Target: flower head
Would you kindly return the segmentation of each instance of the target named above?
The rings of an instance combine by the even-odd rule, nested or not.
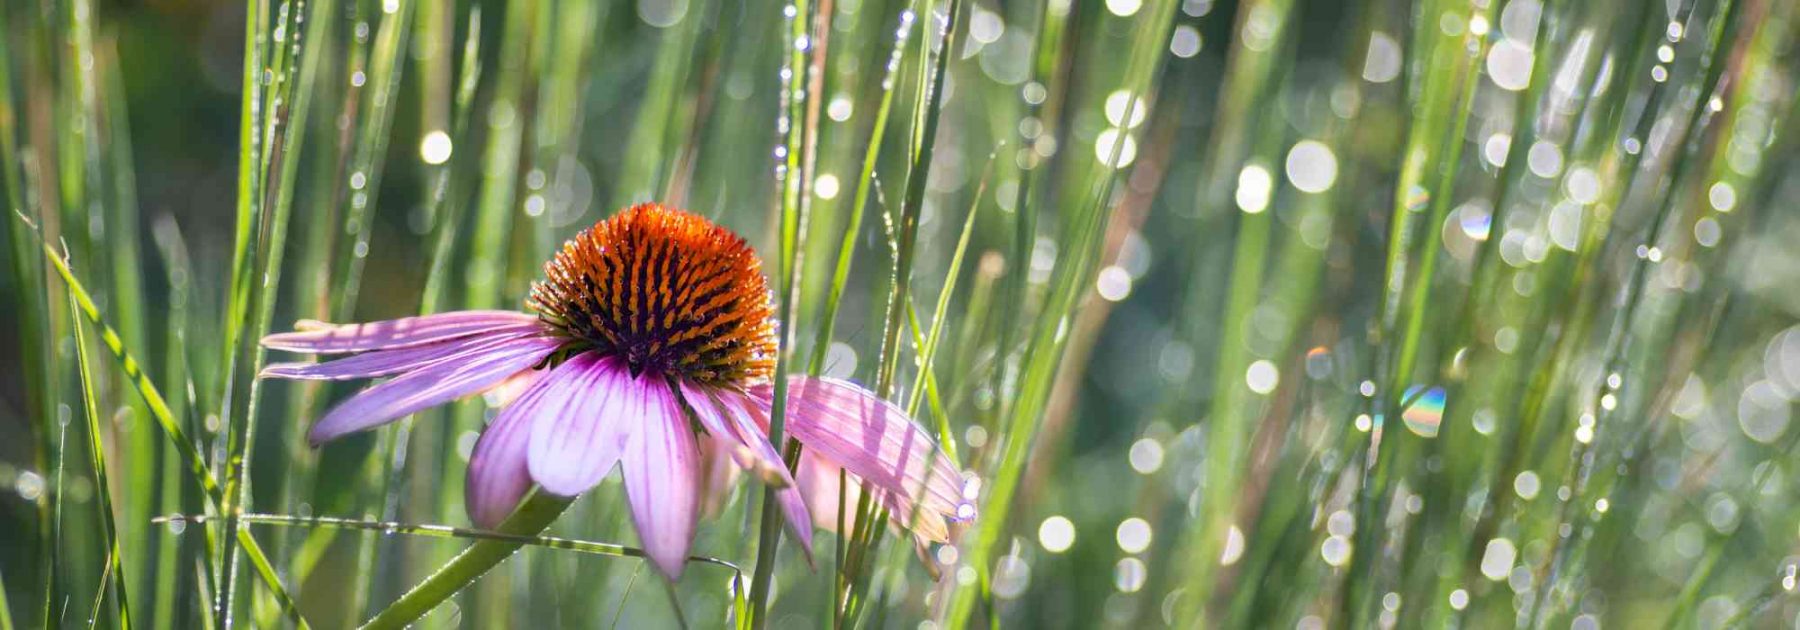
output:
[[[678,578],[695,532],[703,476],[702,441],[783,489],[777,494],[791,532],[810,551],[812,517],[820,498],[806,496],[766,435],[775,390],[769,383],[776,355],[775,325],[759,260],[743,239],[695,214],[645,203],[602,221],[570,240],[545,267],[545,279],[533,287],[528,304],[538,315],[503,311],[466,311],[353,325],[305,324],[300,331],[265,337],[268,348],[317,354],[358,353],[326,363],[281,363],[263,370],[266,377],[333,380],[392,377],[347,399],[314,424],[308,436],[314,445],[508,383],[528,383],[483,432],[470,459],[465,499],[472,521],[490,528],[505,519],[534,485],[551,494],[573,497],[594,487],[618,464],[636,528],[648,556],[667,577]],[[791,436],[807,447],[809,468],[841,469],[876,491],[895,518],[917,524],[914,534],[929,541],[948,540],[948,524],[975,516],[961,492],[962,476],[939,452],[933,439],[896,406],[847,381],[796,377],[789,381],[787,421]]]
[[[769,296],[758,258],[741,237],[698,216],[652,204],[634,206],[569,240],[544,269],[545,280],[534,285],[527,303],[567,335],[624,361],[634,374],[649,371],[710,385],[731,385],[766,379],[773,373],[776,341]]]

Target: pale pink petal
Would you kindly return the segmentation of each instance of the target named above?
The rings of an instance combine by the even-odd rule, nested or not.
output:
[[[760,413],[756,403],[743,394],[724,388],[709,388],[684,382],[680,387],[689,408],[693,409],[701,425],[712,437],[713,447],[722,451],[718,459],[734,462],[739,467],[756,471],[766,482],[778,486],[777,499],[794,539],[800,542],[810,562],[812,557],[812,526],[803,497],[783,459],[767,439],[766,430],[759,426],[754,414]],[[766,418],[759,422],[766,427]]]
[[[406,373],[361,392],[340,404],[315,423],[308,435],[313,446],[350,433],[363,430],[445,402],[480,392],[520,371],[527,369],[541,361],[562,342],[556,339],[544,337],[520,337],[481,353],[440,362]]]
[[[314,380],[344,380],[381,377],[420,368],[440,361],[461,359],[474,354],[478,354],[521,337],[540,334],[542,329],[537,324],[522,324],[450,340],[423,345],[375,351],[321,363],[277,363],[264,367],[261,377]]]
[[[767,440],[768,420],[766,413],[759,404],[748,396],[735,391],[721,389],[716,393],[723,404],[723,419],[728,429],[747,447],[753,449],[760,460],[774,462],[786,487],[777,492],[777,499],[794,538],[800,542],[810,563],[812,556],[813,525],[803,494],[775,447]]]
[[[695,435],[671,391],[659,383],[642,388],[641,402],[630,417],[641,424],[629,441],[623,460],[625,487],[636,529],[647,554],[659,570],[671,580],[679,579],[695,533],[698,509],[700,469]]]
[[[710,434],[726,441],[731,455],[737,464],[782,487],[792,485],[793,480],[782,457],[768,441],[765,430],[757,428],[754,421],[747,416],[754,407],[743,395],[721,388],[710,388],[682,382],[680,388],[683,399],[694,412],[701,426]]]
[[[701,465],[701,519],[716,517],[724,508],[743,469],[734,462],[734,451],[742,451],[743,447],[710,435],[700,435],[698,442]]]
[[[926,508],[962,521],[973,517],[973,506],[962,497],[962,476],[941,452],[933,439],[897,406],[852,383],[835,379],[796,377],[789,381],[787,426],[794,438],[830,461],[908,504],[920,500]],[[766,385],[757,391],[766,397],[773,391]],[[904,521],[907,515],[895,514]]]
[[[558,402],[561,406],[532,424],[528,461],[532,478],[545,490],[558,495],[572,497],[593,488],[610,472],[626,448],[629,437],[648,421],[643,417],[646,400],[657,389],[667,396],[668,386],[659,379],[633,377],[626,365],[614,358],[602,357],[596,353],[585,353],[569,360],[562,369],[573,368],[586,376],[571,387],[570,396]]]
[[[828,531],[838,532],[841,467],[834,464],[812,450],[803,450],[795,475],[800,494],[804,495],[806,507],[812,512],[814,524]],[[915,509],[913,503],[896,494],[883,490],[877,492],[875,500],[888,510],[890,520],[893,524],[911,530],[918,539],[928,542],[949,542],[950,536],[948,514],[933,510]],[[843,480],[849,483],[842,490],[844,528],[853,531],[857,520],[856,511],[863,489],[863,481],[854,474],[845,473]]]
[[[431,315],[376,322],[308,328],[301,331],[270,335],[262,338],[262,346],[272,349],[311,353],[339,353],[389,349],[421,345],[521,325],[539,323],[535,315],[509,311],[457,311]]]
[[[538,375],[517,399],[505,407],[481,435],[470,458],[465,487],[465,505],[473,522],[484,528],[495,528],[512,512],[531,487],[527,458],[531,428],[541,418],[567,410],[569,401],[583,394],[578,387],[588,378],[575,359],[553,369],[527,372]]]

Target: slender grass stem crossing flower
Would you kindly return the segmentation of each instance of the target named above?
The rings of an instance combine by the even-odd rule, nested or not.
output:
[[[351,325],[303,322],[299,331],[264,337],[267,348],[314,354],[356,353],[324,363],[278,363],[262,372],[268,378],[337,380],[392,377],[341,402],[313,425],[308,438],[314,445],[384,424],[427,408],[513,383],[524,388],[487,427],[476,444],[467,471],[465,505],[474,523],[491,528],[505,519],[533,487],[569,498],[595,487],[618,464],[638,537],[657,568],[672,580],[679,577],[697,526],[702,479],[701,442],[720,447],[734,462],[782,488],[778,499],[791,532],[810,552],[812,513],[837,501],[836,470],[840,468],[877,494],[895,517],[913,525],[914,535],[932,541],[948,540],[950,524],[974,518],[959,471],[941,454],[933,439],[899,408],[848,381],[800,376],[789,380],[786,421],[790,436],[804,445],[809,473],[832,483],[797,483],[767,435],[778,334],[760,261],[744,239],[694,214],[649,203],[627,209],[577,235],[548,263],[526,302],[532,312],[466,311]]]

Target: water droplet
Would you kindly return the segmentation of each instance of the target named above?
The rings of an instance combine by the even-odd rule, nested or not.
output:
[[[1039,544],[1047,551],[1054,553],[1063,553],[1072,547],[1076,534],[1076,530],[1073,523],[1066,517],[1059,515],[1054,515],[1041,522],[1038,531]]]
[[[1153,538],[1153,532],[1149,523],[1144,519],[1137,517],[1130,517],[1121,522],[1115,533],[1117,543],[1123,552],[1135,554],[1141,552],[1148,548]]]

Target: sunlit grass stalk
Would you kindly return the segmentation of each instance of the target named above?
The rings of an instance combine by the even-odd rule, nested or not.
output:
[[[538,2],[531,0],[507,4],[500,40],[498,67],[494,69],[495,82],[485,118],[485,144],[481,156],[480,190],[471,231],[471,247],[464,278],[464,306],[473,309],[493,308],[501,304],[501,284],[506,266],[506,252],[516,207],[516,189],[524,123],[520,120],[529,46],[533,33],[535,11],[541,10]],[[459,429],[465,425],[459,417]]]
[[[229,283],[219,361],[222,384],[213,407],[224,417],[225,435],[224,461],[215,462],[222,475],[212,483],[227,485],[215,496],[221,515],[230,515],[238,502],[241,488],[231,483],[251,442],[243,436],[250,424],[246,405],[236,401],[249,397],[240,390],[249,388],[255,370],[239,368],[240,357],[255,352],[244,341],[251,323],[257,272],[268,208],[262,203],[264,148],[263,143],[265,50],[270,19],[268,0],[247,1],[239,129],[234,246]],[[213,617],[228,628],[231,623],[231,605],[234,593],[236,546],[229,532],[212,538],[219,544],[212,571],[214,586]],[[227,518],[219,527],[228,531],[234,524]]]
[[[980,583],[986,584],[990,561],[1007,527],[1009,511],[1049,397],[1068,340],[1064,332],[1071,323],[1083,297],[1091,288],[1102,243],[1112,213],[1107,210],[1115,183],[1126,174],[1104,167],[1118,163],[1125,143],[1116,141],[1098,173],[1068,202],[1073,214],[1065,218],[1062,241],[1064,254],[1059,256],[1044,307],[1032,323],[1013,404],[1009,410],[1001,458],[988,487],[972,540],[965,538],[963,548],[964,564],[976,568]],[[1163,51],[1171,33],[1176,2],[1166,1],[1145,7],[1134,18],[1134,41],[1121,82],[1130,92],[1121,120],[1129,121],[1140,108],[1148,113],[1154,106],[1149,97],[1151,82],[1161,72]],[[979,589],[963,587],[953,590],[941,616],[949,628],[967,627],[977,598],[988,599],[987,587]],[[1116,129],[1123,137],[1130,129]]]
[[[1617,138],[1631,130],[1626,98],[1617,97],[1587,104],[1590,111],[1579,116],[1580,125],[1597,124],[1602,129],[1574,148],[1575,161],[1599,164],[1605,180],[1617,179],[1618,185],[1608,187],[1596,203],[1590,220],[1585,219],[1579,255],[1573,262],[1565,295],[1575,296],[1563,309],[1569,328],[1548,342],[1551,360],[1540,370],[1535,360],[1520,361],[1512,370],[1529,376],[1516,412],[1519,420],[1499,428],[1499,449],[1486,479],[1497,486],[1512,479],[1529,464],[1530,445],[1539,438],[1538,426],[1545,413],[1553,385],[1564,381],[1564,374],[1587,340],[1604,284],[1592,278],[1611,208],[1617,208],[1636,181],[1642,152],[1620,154],[1615,151]],[[1606,84],[1592,88],[1599,93],[1631,95],[1643,88],[1654,60],[1649,45],[1664,31],[1660,12],[1643,7],[1624,52],[1631,70],[1609,74]],[[1514,517],[1513,494],[1498,493],[1493,509],[1484,511],[1465,541],[1464,574],[1481,558],[1486,544],[1504,519]],[[1644,138],[1668,89],[1666,82],[1650,83],[1633,137]],[[1492,262],[1484,269],[1479,267],[1472,291],[1486,292],[1484,287],[1497,286],[1505,268]],[[1477,253],[1477,261],[1492,261],[1500,239],[1491,236]],[[1538,330],[1547,325],[1549,314],[1543,313],[1530,329]],[[1470,317],[1470,331],[1479,324]],[[1584,86],[1594,82],[1591,74]],[[1479,299],[1496,301],[1491,295]]]
[[[66,571],[61,559],[64,555],[63,517],[64,511],[67,430],[68,422],[64,422],[59,414],[55,442],[51,457],[54,462],[54,469],[49,489],[50,494],[46,531],[43,537],[44,566],[42,572],[44,582],[44,599],[41,618],[45,627],[63,624],[66,620],[66,603],[69,598],[61,582]]]
[[[638,110],[626,145],[632,148],[625,158],[620,175],[619,189],[612,196],[610,209],[651,200],[675,183],[675,165],[680,148],[680,139],[685,138],[695,121],[678,114],[682,90],[694,68],[694,49],[712,1],[697,0],[679,23],[660,30],[649,82]]]
[[[918,360],[918,370],[905,408],[908,415],[917,419],[921,403],[928,399],[936,425],[939,449],[956,466],[962,465],[955,449],[955,436],[949,425],[949,413],[941,401],[937,375],[933,365],[944,330],[949,327],[947,314],[950,301],[955,294],[965,256],[993,168],[993,155],[990,160],[975,194],[945,274],[945,281],[933,310],[932,321],[928,332],[922,330],[916,308],[909,300],[907,316],[912,345]],[[857,605],[856,609],[835,611],[834,620],[839,626],[846,620],[859,620],[871,606],[881,606],[889,593],[898,589],[907,572],[906,545],[896,544],[888,547],[870,570],[862,571],[863,591],[869,591],[869,583],[877,569],[885,571],[888,578],[887,582],[875,585],[874,590],[853,600]],[[923,505],[914,505],[914,513],[901,517],[903,522],[915,524]],[[883,514],[870,522],[879,523],[886,520]],[[845,502],[840,495],[839,506]]]
[[[497,530],[506,538],[478,540],[425,580],[363,624],[362,628],[369,630],[406,627],[510,556],[526,543],[519,538],[529,539],[545,529],[570,506],[570,501],[541,493],[532,493]]]
[[[167,402],[172,418],[183,423],[191,409],[192,383],[189,379],[186,353],[192,273],[186,245],[173,218],[165,215],[153,222],[153,233],[166,275],[167,289],[167,325],[164,362],[161,368],[164,388],[177,394]],[[176,536],[156,536],[156,543],[149,558],[154,562],[154,599],[151,605],[151,628],[175,627],[177,597],[183,585],[182,568],[191,558],[192,543]],[[158,487],[153,509],[169,511],[183,509],[188,489],[199,485],[183,477],[180,459],[174,446],[167,441],[160,441],[156,455]]]
[[[1450,321],[1437,357],[1438,366],[1451,366],[1442,371],[1457,371],[1456,353],[1467,352],[1464,361],[1481,350],[1475,325],[1477,306],[1488,298],[1502,268],[1492,264],[1501,238],[1493,237],[1493,226],[1504,226],[1511,211],[1512,197],[1528,159],[1528,149],[1537,138],[1538,117],[1547,95],[1556,52],[1552,39],[1552,22],[1569,18],[1561,10],[1565,3],[1553,0],[1542,5],[1534,34],[1534,59],[1527,86],[1514,97],[1509,149],[1496,177],[1497,185],[1489,219],[1490,235],[1478,244],[1470,265],[1470,285]],[[1466,565],[1458,553],[1436,554],[1439,570],[1435,576],[1424,568],[1429,556],[1417,547],[1436,532],[1450,538],[1446,548],[1467,547],[1473,530],[1459,526],[1460,516],[1443,509],[1430,512],[1418,533],[1409,538],[1405,558],[1408,578],[1415,583],[1408,590],[1408,597],[1427,597],[1427,601],[1444,602],[1465,576]],[[1426,503],[1440,506],[1451,500],[1453,491],[1467,491],[1477,471],[1469,475],[1449,474],[1427,482]],[[1445,381],[1447,417],[1460,417],[1466,405],[1463,394],[1476,388],[1464,378],[1453,374]],[[1457,422],[1444,422],[1437,440],[1428,446],[1434,454],[1448,451],[1464,434],[1465,427]],[[1598,59],[1607,41],[1603,39],[1593,43],[1588,57],[1581,60],[1584,72],[1577,85],[1590,85],[1599,67]],[[1445,624],[1448,609],[1440,605],[1429,609],[1435,616],[1428,623]],[[1574,127],[1579,128],[1588,118],[1578,116]]]
[[[1037,233],[1039,204],[1034,202],[1049,197],[1038,188],[1049,178],[1050,169],[1038,167],[1034,160],[1020,164],[1019,183],[1013,201],[1014,215],[1012,239],[1004,259],[1009,270],[998,282],[998,308],[993,318],[996,328],[994,368],[988,385],[996,392],[1005,392],[1023,366],[1023,360],[1014,365],[1010,360],[1018,343],[1016,328],[1027,319],[1028,268]],[[1045,98],[1038,101],[1026,100],[1021,115],[1039,120],[1045,126],[1041,133],[1053,138],[1066,133],[1058,126],[1069,91],[1067,76],[1074,61],[1064,51],[1071,11],[1051,11],[1046,3],[1039,13],[1033,40],[1030,80],[1045,86]],[[1011,397],[1002,396],[987,424],[997,429],[1000,423],[1010,418]],[[1022,142],[1019,150],[1023,156],[1036,149]]]
[[[79,368],[79,374],[89,448],[90,463],[97,497],[96,508],[100,516],[101,543],[106,549],[106,575],[110,577],[102,591],[111,590],[113,605],[111,612],[118,627],[128,629],[132,626],[124,563],[114,514],[115,510],[106,468],[105,447],[102,440],[100,394],[96,387],[86,339],[79,322],[74,317],[79,308],[71,291],[69,298],[71,305],[70,316]]]
[[[1657,251],[1690,170],[1707,156],[1703,146],[1714,110],[1708,104],[1711,98],[1727,100],[1741,79],[1724,73],[1728,65],[1721,56],[1747,43],[1736,38],[1742,4],[1731,0],[1720,0],[1706,29],[1707,41],[1700,55],[1696,72],[1702,77],[1689,110],[1682,140],[1674,147],[1682,152],[1672,164],[1656,211],[1647,224],[1638,250]],[[1627,342],[1644,296],[1651,266],[1659,257],[1643,254],[1633,261],[1623,287],[1622,306],[1615,315],[1605,342],[1600,383],[1582,402],[1582,410],[1596,415],[1594,431],[1597,437],[1606,436],[1606,430],[1617,430],[1614,408],[1600,404],[1600,397],[1608,395],[1624,398],[1629,388],[1653,382],[1644,369],[1630,369],[1625,362]],[[1531,610],[1533,620],[1548,621],[1557,611],[1558,600],[1554,596],[1568,576],[1564,566],[1578,572],[1579,564],[1569,565],[1569,559],[1585,550],[1587,537],[1580,534],[1592,526],[1592,520],[1576,516],[1585,505],[1596,459],[1588,455],[1598,440],[1576,441],[1570,450],[1569,469],[1573,474],[1574,499],[1559,506],[1558,525],[1576,528],[1578,535],[1568,541],[1558,538],[1537,603]],[[1610,495],[1614,485],[1600,489],[1603,497]],[[1615,386],[1610,376],[1615,374],[1623,374]]]
[[[1410,126],[1394,194],[1382,295],[1372,358],[1376,392],[1370,401],[1373,417],[1396,418],[1420,348],[1427,311],[1424,305],[1434,280],[1436,264],[1442,254],[1440,226],[1448,212],[1480,72],[1480,64],[1494,36],[1467,28],[1463,35],[1426,44],[1419,58],[1426,64],[1414,120]],[[1414,437],[1408,430],[1384,431],[1378,439],[1371,430],[1364,457],[1364,473],[1357,493],[1356,518],[1348,575],[1342,588],[1337,624],[1341,627],[1359,627],[1373,620],[1376,598],[1385,586],[1382,574],[1382,512],[1389,501],[1396,457]],[[1448,19],[1494,22],[1499,3],[1459,7],[1453,1],[1425,9],[1432,16],[1441,8]],[[1414,31],[1417,38],[1437,38],[1435,24],[1422,24]],[[1414,239],[1422,233],[1424,240],[1416,266]]]
[[[347,203],[344,225],[346,239],[337,247],[335,269],[343,270],[333,291],[333,317],[338,321],[353,320],[371,242],[371,217],[378,205],[393,120],[406,63],[402,52],[408,49],[415,11],[410,0],[380,3],[380,21],[362,64],[353,63],[352,77],[363,76],[363,90],[350,92],[361,97],[357,110],[355,138],[352,143],[346,173],[340,173],[348,198],[333,197],[334,203]],[[381,473],[375,482],[384,517],[395,517],[395,477],[405,463],[404,448],[412,420],[406,419],[393,431],[383,433],[371,454],[379,458]],[[352,611],[361,610],[372,589],[371,582],[378,572],[374,564],[380,541],[363,541],[357,548],[358,570],[351,575]]]
[[[14,624],[6,591],[4,577],[0,574],[0,630],[13,630]],[[5,58],[4,54],[4,50],[0,50],[0,58]]]
[[[144,264],[140,251],[142,229],[137,199],[130,127],[126,110],[126,96],[115,36],[105,38],[99,48],[96,63],[101,79],[101,100],[104,104],[106,160],[110,163],[111,186],[106,250],[112,255],[112,304],[117,310],[123,337],[148,342],[146,308],[142,272]],[[143,606],[150,601],[156,565],[150,562],[150,530],[130,524],[145,522],[155,511],[154,492],[132,492],[125,495],[120,513],[128,526],[122,530],[121,548],[126,557],[134,558],[136,574],[126,577],[134,592],[130,598]],[[149,415],[138,399],[126,398],[132,421],[126,430],[119,431],[126,475],[132,479],[156,479],[159,442],[145,421]],[[127,386],[122,379],[115,379],[119,390]]]
[[[228,370],[228,391],[236,389],[240,378],[247,379],[243,398],[226,397],[234,404],[224,407],[232,428],[228,430],[222,508],[225,529],[236,531],[235,514],[250,500],[249,475],[261,389],[255,374],[262,367],[264,352],[257,340],[270,329],[279,288],[299,163],[303,150],[311,104],[331,20],[326,17],[335,13],[335,0],[298,0],[293,5],[283,5],[280,37],[270,37],[278,48],[274,72],[277,79],[267,107],[269,118],[265,120],[268,148],[264,170],[258,173],[257,213],[267,217],[255,232],[261,241],[254,246],[255,271],[244,316],[249,318],[243,335],[231,340],[239,346],[230,365],[246,366],[244,371]],[[231,552],[236,535],[225,537],[225,579],[221,581],[222,621],[228,628],[233,621],[232,601],[236,585],[237,556]]]
[[[56,411],[59,394],[55,355],[52,349],[50,310],[45,272],[30,230],[12,217],[0,218],[7,236],[11,289],[19,298],[16,306],[20,324],[17,334],[20,361],[17,365],[28,415],[34,417],[32,459],[36,470],[48,471],[50,447],[49,427]],[[10,33],[15,32],[8,17],[13,5],[0,5],[0,186],[5,187],[6,212],[21,218],[41,220],[39,207],[27,207],[26,177],[19,143],[18,114],[14,107],[13,79],[11,71],[13,52],[9,47]],[[50,549],[44,543],[50,534],[49,497],[41,495],[33,502],[37,517],[35,536],[40,549]],[[52,576],[46,573],[34,577],[47,590],[53,586]],[[38,623],[48,626],[52,619],[45,615]],[[25,623],[29,624],[34,615],[25,615]]]
[[[1208,430],[1207,483],[1198,522],[1189,525],[1180,544],[1185,576],[1180,580],[1190,591],[1181,601],[1175,618],[1186,624],[1204,626],[1220,548],[1236,511],[1235,504],[1251,415],[1245,407],[1246,387],[1242,375],[1249,361],[1241,342],[1258,298],[1273,217],[1261,207],[1257,213],[1236,213],[1230,194],[1236,176],[1251,165],[1247,163],[1265,118],[1255,106],[1275,85],[1290,47],[1285,43],[1294,13],[1292,0],[1256,0],[1241,7],[1232,33],[1246,33],[1252,19],[1270,20],[1267,35],[1253,45],[1237,37],[1231,47],[1217,116],[1204,154],[1197,201],[1202,222],[1238,226],[1223,317],[1225,324],[1207,423]],[[1197,292],[1206,273],[1194,271],[1186,291]],[[1185,313],[1183,317],[1201,320],[1199,313]],[[1196,264],[1207,259],[1196,255]]]
[[[459,74],[454,93],[454,113],[449,131],[453,146],[449,161],[435,169],[430,176],[431,182],[426,201],[427,213],[433,219],[426,277],[420,303],[421,314],[441,311],[448,302],[446,283],[450,281],[451,251],[457,239],[458,227],[464,218],[462,211],[467,179],[455,177],[455,173],[468,171],[470,149],[458,153],[453,147],[473,144],[469,129],[475,94],[481,76],[480,51],[482,15],[478,5],[470,9],[463,49],[459,63]],[[449,0],[431,0],[419,4],[423,10]],[[425,26],[434,30],[441,28],[433,21]]]
[[[823,369],[854,258],[854,254],[875,181],[874,173],[889,123],[895,89],[911,32],[916,19],[913,5],[908,3],[895,30],[895,39],[880,84],[881,95],[864,152],[852,204],[834,264],[829,291],[824,302],[813,347],[813,354],[807,366],[807,373],[817,376]]]
[[[408,50],[414,13],[411,0],[381,2],[382,15],[365,63],[363,105],[367,113],[356,117],[357,130],[348,167],[348,210],[343,223],[347,240],[338,248],[336,268],[344,270],[333,293],[334,305],[332,316],[339,321],[349,321],[353,316],[362,281],[362,271],[367,259],[371,233],[370,217],[377,206],[389,139],[402,77],[406,66],[402,51]],[[359,66],[354,72],[364,72]]]
[[[952,0],[946,8],[936,63],[925,63],[930,59],[928,41],[921,39],[919,104],[910,145],[912,161],[907,169],[903,196],[897,220],[889,226],[894,254],[890,288],[883,323],[883,340],[878,358],[874,390],[879,397],[892,397],[898,375],[903,336],[912,302],[911,284],[924,196],[937,141],[948,67],[961,47],[964,4],[961,0]],[[860,606],[871,598],[866,597],[875,566],[874,562],[889,515],[885,506],[877,507],[869,490],[860,493],[855,510],[856,520],[840,571],[837,608],[844,620],[855,619]],[[936,19],[930,2],[922,8],[928,24]],[[840,488],[848,481],[840,478]]]
[[[791,368],[794,305],[800,285],[799,240],[803,223],[801,197],[806,188],[804,181],[811,176],[801,158],[807,147],[806,134],[813,131],[800,123],[807,102],[820,96],[806,91],[807,56],[814,10],[809,0],[797,0],[784,8],[788,33],[779,87],[780,100],[777,129],[784,139],[777,153],[776,177],[778,184],[778,245],[774,278],[777,284],[777,317],[784,327],[777,336],[777,358],[773,379],[773,397],[769,417],[768,442],[783,449],[791,469],[798,458],[797,446],[789,447],[784,434],[788,372]],[[763,490],[760,505],[755,562],[750,587],[748,619],[738,619],[739,626],[759,630],[766,627],[771,585],[782,529],[776,488],[767,485]],[[824,55],[822,48],[814,53]]]
[[[854,258],[854,253],[876,180],[874,174],[891,115],[896,85],[916,18],[915,8],[910,4],[900,12],[899,24],[894,31],[894,42],[879,84],[881,94],[864,153],[850,212],[848,216],[830,280],[829,290],[823,303],[811,358],[805,371],[815,377],[824,369],[837,318]],[[833,561],[833,600],[829,612],[834,624],[845,617],[840,595],[846,587],[847,577],[844,572],[846,557],[846,537],[841,535],[835,539]],[[839,510],[837,515],[838,531],[845,532],[845,475],[840,474]],[[919,58],[923,59],[927,56],[921,43]]]

